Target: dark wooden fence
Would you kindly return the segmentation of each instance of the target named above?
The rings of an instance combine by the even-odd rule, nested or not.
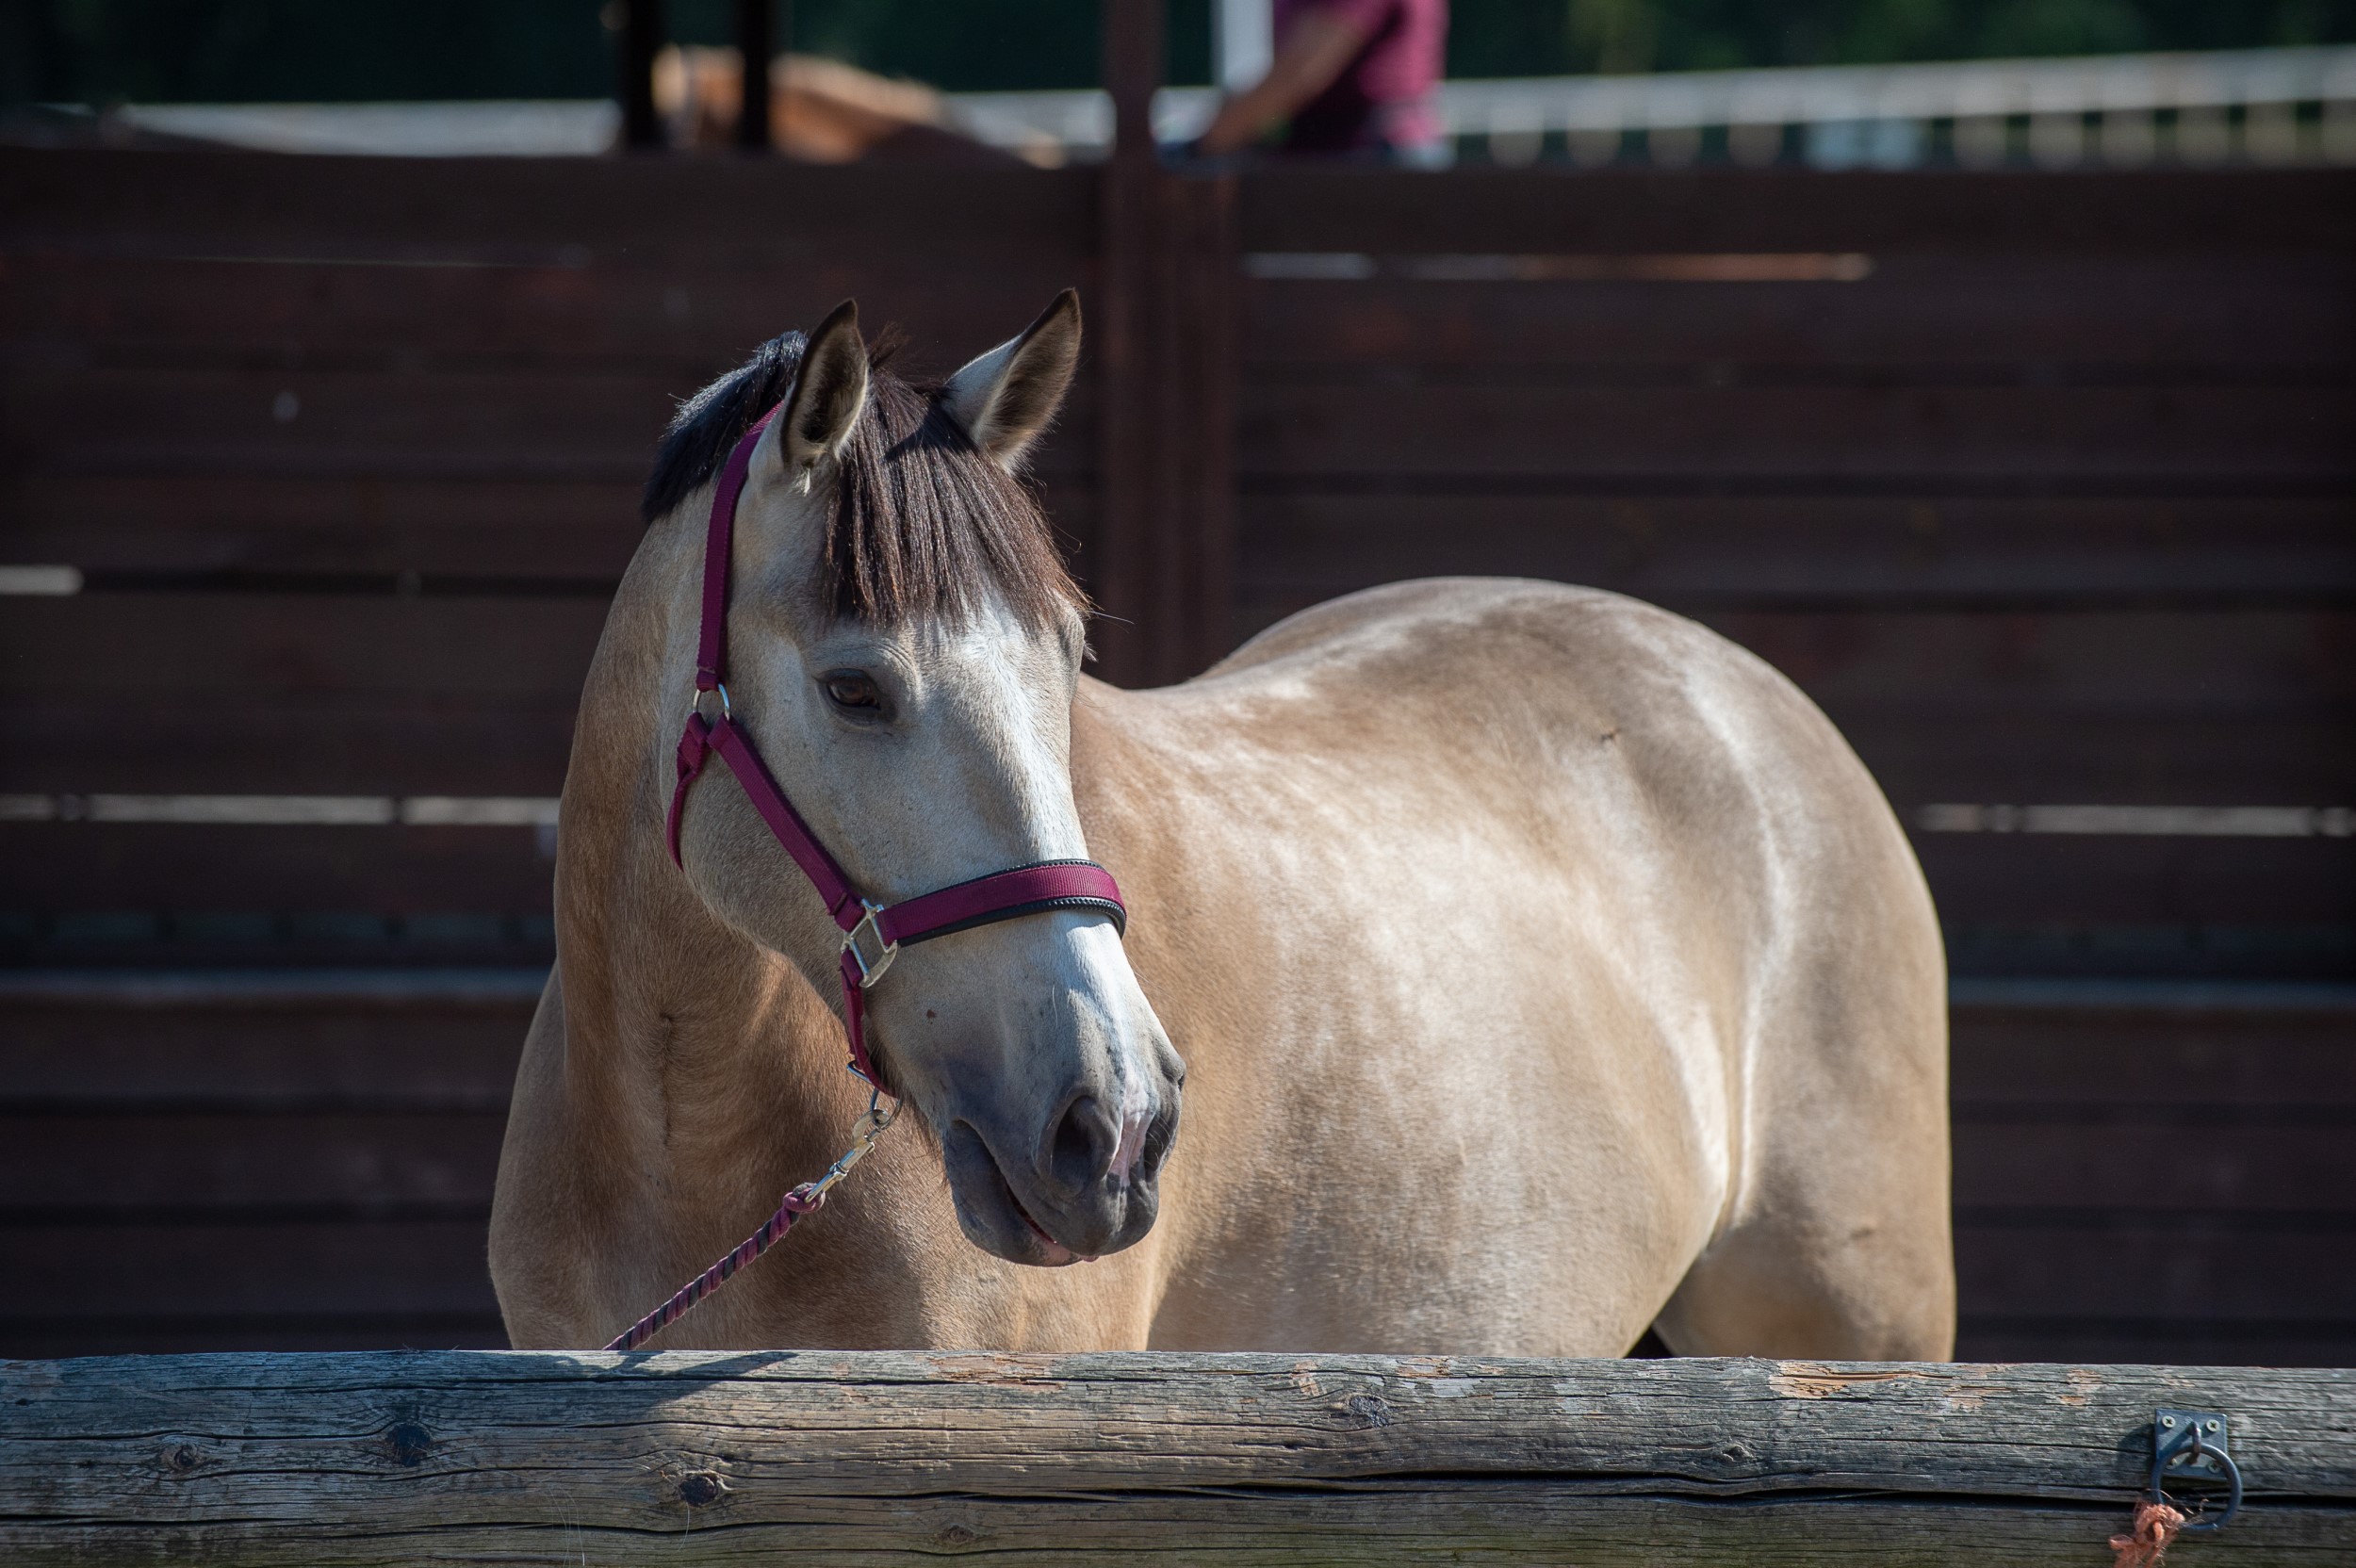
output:
[[[1289,610],[1366,583],[1440,572],[1521,572],[1620,587],[1702,618],[1791,672],[1847,731],[1911,825],[1947,923],[1956,982],[1955,1092],[1965,1355],[1993,1358],[2346,1364],[2356,1352],[2356,182],[2345,174],[2056,175],[1265,172],[1217,179],[908,168],[815,170],[731,161],[419,162],[98,152],[0,154],[0,563],[77,567],[81,593],[0,600],[0,1353],[500,1343],[481,1251],[506,1086],[549,939],[541,801],[557,792],[580,675],[637,531],[633,494],[672,400],[845,294],[912,331],[918,367],[941,369],[1014,330],[1066,283],[1087,293],[1098,351],[1039,467],[1051,509],[1109,611],[1099,643],[1121,679],[1174,678]]]

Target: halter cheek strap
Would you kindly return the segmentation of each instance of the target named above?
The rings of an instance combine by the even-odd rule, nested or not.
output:
[[[725,682],[726,616],[735,514],[755,449],[777,409],[759,419],[731,450],[717,483],[706,538],[695,696],[678,745],[676,785],[667,814],[666,836],[672,858],[680,863],[680,827],[689,788],[715,754],[724,762],[771,832],[819,894],[843,936],[839,962],[852,1069],[874,1086],[882,1086],[864,1039],[864,994],[889,968],[901,947],[996,922],[1063,909],[1104,914],[1124,931],[1126,913],[1114,877],[1099,864],[1082,859],[1047,860],[1012,868],[884,906],[862,900],[841,866],[810,830],[758,753],[750,734],[734,721]],[[707,719],[702,701],[708,692],[719,694],[719,716]]]

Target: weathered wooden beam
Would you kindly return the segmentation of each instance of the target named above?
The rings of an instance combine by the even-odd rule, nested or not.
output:
[[[0,1559],[15,1564],[538,1562],[869,1562],[884,1555],[990,1554],[993,1560],[1096,1560],[1115,1552],[1192,1563],[2101,1563],[2142,1481],[2156,1406],[2222,1410],[2250,1488],[2245,1512],[2224,1531],[2181,1544],[2183,1565],[2356,1561],[2356,1372],[2212,1368],[1818,1364],[1732,1360],[1594,1362],[1259,1355],[758,1352],[638,1355],[443,1352],[168,1357],[0,1364]]]

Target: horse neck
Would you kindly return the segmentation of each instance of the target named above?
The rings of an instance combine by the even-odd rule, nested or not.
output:
[[[726,925],[702,904],[668,856],[663,825],[672,779],[663,725],[664,660],[682,614],[693,627],[695,557],[673,519],[651,534],[618,592],[584,690],[564,793],[555,884],[555,923],[565,1025],[566,1085],[576,1117],[630,1147],[644,1170],[658,1166],[723,1186],[744,1180],[744,1161],[822,1168],[861,1102],[843,1071],[841,1022],[794,964]],[[723,776],[701,787],[733,787]]]

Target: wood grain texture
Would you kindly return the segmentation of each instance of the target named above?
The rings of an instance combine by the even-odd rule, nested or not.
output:
[[[1959,1123],[2151,1121],[2184,1125],[2233,1118],[2292,1117],[2356,1124],[2356,1011],[2348,1006],[2069,1007],[1960,1004],[1951,1008],[1951,1102]],[[2338,1200],[2356,1202],[2356,1168],[2328,1189]]]
[[[164,911],[181,915],[311,912],[410,917],[547,917],[551,905],[553,864],[539,849],[534,829],[521,827],[241,825],[90,823],[0,823],[0,862],[10,867],[5,907],[55,912]]]
[[[814,258],[797,266],[739,268],[728,254],[639,264],[624,259],[593,266],[412,266],[347,262],[255,262],[186,257],[122,258],[0,252],[0,333],[30,349],[74,349],[110,366],[441,369],[533,365],[630,366],[703,380],[741,362],[754,345],[789,329],[812,326],[836,301],[856,295],[871,322],[898,324],[910,339],[903,368],[941,374],[1020,328],[1058,288],[1083,282],[1084,264],[1047,246],[997,266],[985,262],[946,270],[930,245],[893,258]]]
[[[1520,171],[1465,168],[1440,174],[1295,165],[1258,170],[1244,187],[1237,220],[1243,251],[1356,252],[1382,254],[1899,252],[1972,254],[2022,251],[2095,255],[2291,251],[2346,254],[2356,249],[2356,174],[2341,172],[2184,171],[2069,173],[2031,180],[2010,173],[1701,170],[1576,172],[1559,166]]]
[[[2216,373],[2220,366],[2257,375],[2341,374],[2356,343],[2356,310],[2348,258],[2317,254],[2076,256],[2030,251],[1989,255],[1905,253],[1874,257],[1869,277],[1855,283],[1437,281],[1398,277],[1339,282],[1253,279],[1243,292],[1247,374],[1287,365],[1625,369],[1667,374],[1873,374],[1898,383],[1975,375],[2017,382],[2078,367],[2153,379]]]
[[[80,1220],[0,1222],[0,1339],[11,1338],[18,1324],[80,1319],[95,1333],[118,1323],[181,1315],[254,1320],[344,1318],[375,1329],[363,1342],[378,1346],[434,1344],[436,1335],[402,1333],[401,1320],[430,1322],[452,1314],[481,1317],[497,1312],[485,1254],[487,1217],[385,1218],[361,1223],[349,1217],[278,1219],[263,1212],[245,1220],[159,1217],[134,1222]]]
[[[9,999],[0,1006],[0,1114],[25,1116],[317,1115],[503,1117],[532,1005],[529,1001],[463,1005],[360,1000],[205,1006],[182,999],[161,1006]]]
[[[1237,578],[1245,593],[1309,602],[1386,581],[1442,575],[1532,576],[1614,589],[1686,610],[1697,605],[1975,604],[1988,607],[2141,605],[2170,599],[2196,605],[2356,597],[2356,502],[2344,498],[2228,498],[1443,495],[1346,494],[1281,488],[1252,492],[1239,507]]]
[[[396,261],[585,268],[627,255],[635,265],[708,265],[722,253],[737,267],[895,258],[921,248],[940,266],[978,258],[1092,254],[1097,177],[1092,170],[992,170],[879,163],[826,167],[773,160],[288,157],[205,149],[200,152],[0,149],[0,248],[94,256],[233,257],[297,261]]]
[[[1861,486],[1925,491],[1991,485],[2024,491],[2063,483],[2090,494],[2149,494],[2160,486],[2232,491],[2277,482],[2328,495],[2356,475],[2356,397],[2345,385],[1936,386],[1688,384],[1588,385],[1547,380],[1518,385],[1488,375],[1434,384],[1405,373],[1254,379],[1241,388],[1235,467],[1244,483],[1481,489],[1508,482],[1572,489],[1597,486],[1677,493]]]
[[[2323,1564],[2356,1548],[2356,1373],[1777,1363],[1452,1361],[1355,1357],[758,1353],[296,1356],[10,1364],[0,1375],[0,1548],[22,1562],[595,1561],[869,1561],[881,1553],[985,1553],[1001,1561],[1073,1560],[1120,1552],[1168,1560],[1237,1562],[1947,1563],[1965,1556],[2034,1563],[2095,1561],[2138,1485],[2151,1414],[2158,1404],[2226,1410],[2251,1491],[2246,1517],[2202,1544],[2202,1560]]]
[[[10,1148],[19,1171],[0,1200],[0,1219],[110,1223],[191,1217],[254,1222],[262,1217],[349,1218],[399,1216],[487,1220],[506,1117],[500,1106],[471,1114],[448,1111],[388,1114],[208,1111],[0,1113],[0,1146]]]
[[[0,380],[0,416],[6,422],[0,463],[28,473],[86,476],[257,475],[266,478],[636,484],[651,468],[661,433],[681,401],[728,364],[698,371],[533,367],[450,373],[275,368],[64,369]],[[1088,461],[1090,412],[1083,400],[1028,457],[1037,472],[1068,475]]]

